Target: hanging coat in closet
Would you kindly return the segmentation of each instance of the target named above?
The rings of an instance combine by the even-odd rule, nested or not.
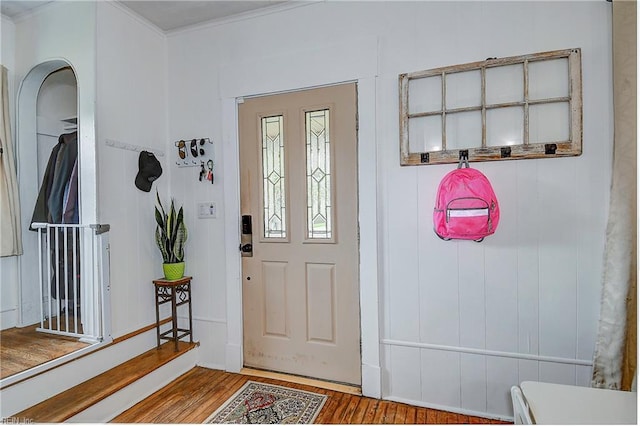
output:
[[[32,230],[36,230],[30,226],[34,223],[49,223],[49,218],[47,202],[50,194],[53,180],[56,159],[59,151],[63,144],[58,143],[53,149],[50,155],[44,175],[42,184],[37,198],[29,229]]]
[[[57,224],[66,223],[79,223],[78,202],[77,165],[78,159],[77,132],[61,135],[58,140],[58,144],[54,147],[50,155],[32,217],[32,223],[36,222]],[[59,300],[63,299],[72,300],[77,296],[76,288],[79,288],[80,272],[79,246],[80,238],[79,233],[70,228],[50,228],[49,233],[51,264],[51,296]]]
[[[75,163],[77,159],[78,150],[77,141],[77,131],[69,134],[64,134],[60,136],[59,141],[64,145],[64,150],[61,149],[56,160],[56,166],[53,179],[51,191],[48,201],[48,208],[51,219],[50,223],[62,223],[63,205],[65,189],[70,185],[70,180]]]
[[[40,189],[32,217],[31,223],[37,222],[42,223],[63,223],[62,220],[65,188],[69,185],[70,191],[72,187],[75,192],[73,198],[75,201],[75,205],[69,207],[72,211],[71,216],[77,215],[77,171],[75,175],[75,185],[71,180],[73,175],[74,167],[77,161],[78,148],[77,143],[77,132],[64,134],[59,137],[58,142],[51,152],[43,178],[42,185]],[[66,222],[68,223],[79,223],[77,222]]]

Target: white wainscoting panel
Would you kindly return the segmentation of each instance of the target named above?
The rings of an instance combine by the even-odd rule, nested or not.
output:
[[[421,385],[421,375],[418,374],[414,366],[421,364],[421,351],[419,348],[397,347],[389,347],[391,357],[390,360],[390,387],[394,394],[402,393],[407,398],[420,401],[422,392]],[[394,388],[399,392],[393,392]]]
[[[460,354],[460,406],[476,412],[486,412],[487,404],[487,364],[486,357],[482,355],[472,354]]]
[[[394,241],[393,250],[388,252],[389,260],[389,276],[399,279],[404,283],[400,286],[389,286],[384,297],[394,301],[388,304],[390,324],[390,328],[393,338],[404,339],[419,339],[419,320],[420,316],[418,274],[417,266],[420,261],[418,254],[418,236],[415,231],[418,221],[416,217],[417,205],[415,183],[416,170],[404,169],[391,178],[390,185],[405,188],[405,190],[389,194],[388,202],[389,206],[403,205],[403,209],[389,209],[388,214],[388,234],[389,242]]]
[[[460,360],[461,354],[450,351],[441,351],[435,350],[421,349],[421,364],[422,400],[438,406],[451,406],[460,407],[461,396],[460,387]]]
[[[512,409],[510,394],[508,390],[514,383],[518,383],[518,360],[502,357],[494,357],[486,356],[487,370],[487,377],[491,379],[487,381],[487,413],[504,414],[510,413]]]

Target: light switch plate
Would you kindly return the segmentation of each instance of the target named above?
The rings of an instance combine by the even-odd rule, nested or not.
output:
[[[216,204],[213,202],[207,202],[205,203],[198,203],[197,208],[198,213],[198,217],[204,219],[211,219],[217,217],[217,213]]]

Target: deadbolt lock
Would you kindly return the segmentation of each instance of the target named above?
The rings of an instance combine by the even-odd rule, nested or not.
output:
[[[252,257],[253,253],[252,238],[252,217],[249,215],[243,215],[241,219],[241,233],[240,250],[242,257]]]

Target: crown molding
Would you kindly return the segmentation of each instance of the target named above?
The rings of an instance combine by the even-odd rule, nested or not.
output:
[[[0,21],[1,21],[3,25],[7,23],[8,23],[15,26],[15,24],[14,20],[10,17],[4,14],[0,14]]]
[[[7,17],[9,19],[17,25],[18,24],[49,9],[53,8],[54,2],[50,3],[47,3],[37,7],[20,13],[11,18]]]
[[[253,19],[298,8],[326,2],[328,0],[307,0],[299,1],[293,0],[255,10],[245,12],[226,17],[175,29],[164,32],[168,37],[187,33],[220,26],[241,21]]]
[[[166,33],[160,28],[156,25],[150,21],[129,8],[118,0],[107,0],[100,3],[112,5],[114,7],[127,15],[142,25],[146,27],[166,39]]]

